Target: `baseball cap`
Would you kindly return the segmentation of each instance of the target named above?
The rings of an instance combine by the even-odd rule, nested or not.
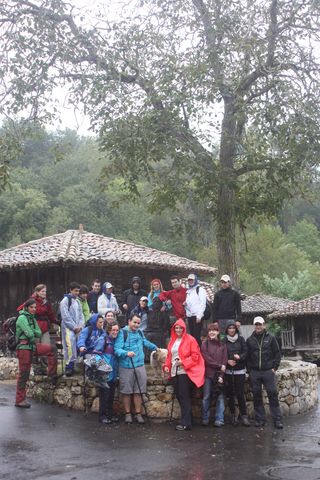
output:
[[[260,324],[264,324],[265,322],[266,321],[262,318],[264,317],[258,316],[254,318],[253,323],[254,325],[258,323]]]
[[[189,279],[194,280],[196,280],[196,278],[195,274],[189,274],[187,278],[189,281]]]
[[[148,298],[145,296],[143,296],[139,299],[143,301],[148,301]]]
[[[225,274],[220,278],[220,281],[229,282],[231,282],[231,279],[229,275]]]
[[[114,287],[113,286],[110,282],[106,282],[105,287],[106,289]]]

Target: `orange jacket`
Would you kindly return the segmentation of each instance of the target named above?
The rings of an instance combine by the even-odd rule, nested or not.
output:
[[[171,330],[171,338],[167,348],[168,348],[168,354],[163,368],[167,367],[171,372],[172,362],[172,347],[177,337],[175,330],[175,325],[180,325],[184,330],[181,342],[179,348],[179,357],[187,374],[190,379],[197,387],[201,387],[204,383],[204,377],[205,369],[203,357],[201,355],[199,346],[195,338],[186,332],[186,327],[185,323],[182,319],[178,319],[172,327]]]

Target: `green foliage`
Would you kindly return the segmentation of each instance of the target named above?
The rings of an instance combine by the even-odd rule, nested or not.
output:
[[[276,338],[280,339],[281,335],[281,331],[285,328],[283,324],[280,321],[279,323],[272,320],[268,320],[266,326],[267,331],[274,335]]]
[[[313,272],[314,269],[310,269],[310,271],[296,272],[296,275],[290,278],[285,271],[280,278],[271,278],[267,275],[264,275],[264,281],[267,292],[275,296],[286,298],[293,300],[300,300],[319,293],[320,289],[320,272],[314,277]],[[319,266],[317,263],[317,271]]]
[[[300,221],[290,227],[288,231],[288,239],[294,244],[302,251],[306,253],[309,259],[313,262],[320,262],[320,235],[317,226],[305,220]]]

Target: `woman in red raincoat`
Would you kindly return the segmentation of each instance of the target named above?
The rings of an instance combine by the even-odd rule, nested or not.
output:
[[[186,332],[186,327],[185,323],[182,319],[178,319],[172,327],[171,332],[171,338],[168,347],[168,353],[166,361],[163,368],[165,373],[173,379],[175,394],[178,400],[181,410],[181,422],[176,426],[176,430],[190,430],[192,426],[191,391],[192,382],[198,388],[204,384],[204,375],[205,371],[204,362],[199,346],[195,338],[190,335]]]

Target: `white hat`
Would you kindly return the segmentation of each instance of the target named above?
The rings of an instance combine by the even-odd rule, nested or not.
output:
[[[258,323],[260,324],[264,324],[265,322],[266,321],[262,318],[264,317],[258,316],[254,318],[253,323],[254,325]]]
[[[107,289],[114,287],[113,286],[110,282],[106,282],[105,287]]]
[[[187,278],[189,281],[189,279],[192,280],[196,280],[196,275],[194,274],[189,274]]]
[[[231,283],[231,279],[229,275],[225,274],[220,278],[220,281],[228,282]]]
[[[141,300],[144,301],[148,301],[148,298],[146,296],[142,296],[140,299],[141,302]]]

